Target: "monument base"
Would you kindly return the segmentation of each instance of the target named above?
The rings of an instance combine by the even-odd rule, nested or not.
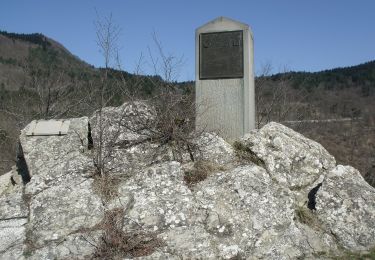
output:
[[[196,93],[197,113],[196,126],[198,130],[212,131],[229,140],[242,136],[244,132],[244,115],[243,96],[244,88],[243,79],[223,79],[219,80],[209,80],[199,81],[196,85]]]

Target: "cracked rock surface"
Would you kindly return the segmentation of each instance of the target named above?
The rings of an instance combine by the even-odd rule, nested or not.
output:
[[[109,199],[98,191],[98,179],[93,177],[96,171],[93,161],[95,151],[88,150],[88,122],[91,122],[94,147],[98,140],[97,116],[72,119],[68,134],[63,136],[25,136],[28,126],[21,132],[20,141],[31,178],[30,182],[23,184],[18,181],[16,170],[0,177],[0,259],[90,259],[95,256],[106,231],[105,224],[109,213],[122,212],[113,224],[128,234],[136,231],[154,235],[161,243],[142,254],[123,253],[119,259],[322,259],[341,255],[345,251],[366,251],[375,247],[375,189],[366,183],[358,171],[349,166],[336,165],[335,159],[319,144],[280,124],[271,123],[246,135],[233,146],[213,133],[206,133],[195,140],[194,162],[189,161],[190,155],[184,154],[178,162],[167,145],[163,146],[144,139],[146,129],[139,132],[136,124],[145,118],[151,120],[156,115],[142,103],[136,103],[131,106],[126,105],[116,108],[106,108],[103,113],[105,124],[109,125],[105,133],[105,149],[114,149],[111,153],[111,159],[106,162],[113,172]],[[202,165],[207,177],[192,185],[187,183],[185,175],[193,173],[198,161]],[[124,120],[131,117],[130,125],[116,124],[116,120]],[[246,152],[248,156],[237,156]]]
[[[317,215],[319,219],[330,231],[340,243],[345,248],[353,250],[363,250],[375,243],[375,189],[364,181],[362,177],[358,171],[352,167],[339,165],[328,173],[323,182],[321,189],[317,194]]]
[[[332,169],[336,164],[334,157],[327,152],[320,144],[309,139],[287,127],[277,123],[271,122],[259,130],[255,130],[245,136],[242,140],[243,144],[256,154],[265,164],[266,168],[273,178],[281,185],[292,189],[296,189],[310,185],[328,170]]]

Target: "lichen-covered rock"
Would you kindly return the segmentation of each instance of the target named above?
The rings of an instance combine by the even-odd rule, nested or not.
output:
[[[26,236],[26,228],[28,213],[27,206],[23,199],[23,187],[18,185],[13,187],[10,177],[11,178],[14,173],[10,172],[0,177],[0,259],[23,259],[23,249]]]
[[[27,218],[28,212],[27,206],[23,198],[23,187],[20,185],[13,186],[10,179],[12,176],[12,172],[7,173],[7,174],[0,176],[0,182],[4,183],[3,189],[0,192],[0,219],[23,218]]]
[[[306,230],[299,228],[298,223],[295,219],[295,203],[291,191],[284,187],[276,185],[266,170],[256,165],[250,166],[241,166],[229,171],[219,173],[214,175],[198,185],[196,191],[197,199],[206,210],[207,217],[205,221],[205,229],[216,238],[210,241],[218,240],[218,249],[221,257],[228,259],[232,257],[255,257],[271,259],[282,259],[303,257],[312,254],[315,250],[326,249],[330,247],[329,240],[313,244],[314,238],[308,236]],[[227,250],[220,251],[223,247]]]
[[[102,143],[103,147],[109,149],[116,145],[125,146],[130,142],[139,141],[147,138],[150,133],[150,128],[152,129],[155,116],[155,111],[148,105],[142,102],[128,102],[118,107],[106,107],[100,110],[97,110],[90,119],[90,124],[92,132],[92,136],[94,144]]]
[[[137,223],[148,229],[155,231],[162,231],[170,227],[182,226],[186,225],[188,221],[192,221],[193,216],[192,197],[191,192],[184,183],[183,176],[179,163],[175,162],[171,162],[148,168],[144,171],[134,175],[122,185],[120,186],[119,193],[125,196],[129,205],[127,215],[136,222],[129,221],[129,224]],[[120,194],[119,199],[122,199]]]
[[[350,250],[362,250],[375,245],[375,189],[366,182],[357,170],[349,166],[338,165],[327,174],[317,194],[317,216],[324,226],[325,225],[343,247]]]
[[[93,190],[93,181],[90,177],[95,171],[90,152],[88,150],[88,117],[71,119],[68,134],[60,136],[27,136],[28,125],[21,133],[20,143],[31,179],[24,187],[17,185],[19,191],[6,198],[14,200],[18,198],[17,203],[8,203],[14,209],[13,205],[23,208],[22,214],[25,218],[22,228],[25,242],[19,239],[24,245],[24,255],[32,259],[43,259],[69,257],[76,257],[92,253],[92,246],[80,246],[77,250],[77,244],[80,240],[76,238],[80,232],[94,227],[103,219],[104,209],[100,197]],[[9,210],[10,214],[14,218],[19,216]]]
[[[279,184],[287,187],[296,189],[302,187],[310,185],[316,181],[325,171],[332,169],[335,165],[335,158],[326,151],[319,143],[315,142],[292,130],[278,123],[271,122],[259,130],[254,130],[249,134],[245,135],[240,142],[245,147],[249,149],[264,163],[267,170]]]
[[[23,250],[24,244],[26,237],[26,232],[25,228],[27,223],[27,218],[12,218],[14,219],[0,220],[0,259],[23,259]]]
[[[11,182],[10,178],[12,177],[12,171],[9,172],[2,175],[0,175],[0,195],[4,193],[9,189]]]
[[[71,169],[75,169],[80,172],[80,176],[87,169],[80,169],[79,166],[73,166],[72,164],[88,165],[87,160],[93,160],[87,157],[87,151],[88,121],[87,117],[80,118],[70,119],[70,125],[68,134],[59,136],[27,136],[26,133],[31,125],[26,126],[21,132],[20,138],[20,142],[27,165],[31,177],[38,176],[39,181],[44,183],[45,187],[52,187],[58,185],[57,181],[61,180],[62,175],[65,175],[64,182],[70,181],[74,181],[74,176],[67,174]],[[31,184],[27,186],[32,185],[33,181],[31,181]]]
[[[245,257],[256,256],[260,258],[279,259],[295,258],[307,256],[312,256],[314,252],[328,251],[336,246],[333,237],[329,234],[323,233],[319,235],[307,228],[303,228],[295,218],[295,207],[293,197],[290,190],[274,184],[266,170],[256,165],[237,167],[231,170],[216,173],[197,185],[193,190],[188,189],[184,183],[180,163],[172,162],[154,166],[139,173],[120,185],[119,195],[113,203],[113,208],[121,205],[126,208],[125,229],[133,229],[139,226],[146,230],[158,233],[165,243],[165,247],[158,249],[163,252],[187,258],[221,259],[230,259],[234,257]]]
[[[58,241],[63,240],[68,235],[78,231],[92,228],[102,220],[104,211],[100,198],[92,192],[92,180],[83,180],[82,183],[72,186],[69,185],[52,187],[39,193],[31,198],[30,205],[30,217],[27,229],[31,230],[29,239],[33,240],[33,245],[37,247],[42,247],[47,241]]]
[[[217,135],[212,133],[205,133],[197,137],[195,141],[196,145],[196,150],[194,151],[194,155],[196,160],[201,160],[210,161],[219,165],[224,165],[233,163],[235,160],[235,153],[233,147],[228,143],[224,139]]]
[[[50,241],[48,246],[43,247],[36,249],[31,252],[26,251],[27,259],[33,260],[48,259],[90,259],[94,253],[97,245],[97,241],[100,241],[101,231],[95,231],[91,232],[84,232],[82,233],[78,232],[70,235],[64,236],[63,240]]]

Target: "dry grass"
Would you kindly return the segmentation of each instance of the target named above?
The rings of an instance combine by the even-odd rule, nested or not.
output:
[[[251,149],[243,144],[243,143],[237,141],[233,143],[233,147],[235,150],[237,156],[241,161],[250,162],[251,162],[261,167],[265,168],[265,164],[263,160],[256,155]]]
[[[309,226],[312,227],[316,226],[316,220],[311,210],[304,206],[297,206],[295,210],[295,216],[297,221],[301,223]]]
[[[193,168],[190,170],[186,171],[184,176],[184,180],[188,187],[192,187],[196,184],[204,180],[211,174],[215,172],[222,171],[226,170],[225,169],[224,167],[216,165],[213,162],[202,160],[195,162]]]
[[[300,223],[308,226],[313,229],[317,231],[322,232],[324,229],[318,219],[315,215],[313,210],[310,210],[305,204],[303,205],[296,205],[295,210],[295,215],[294,220],[298,221]]]
[[[100,196],[104,202],[108,202],[110,201],[118,195],[118,188],[121,181],[121,178],[118,176],[109,174],[103,175],[96,174],[92,177],[94,178],[93,187],[94,192]]]
[[[157,238],[156,234],[151,232],[147,232],[140,230],[136,230],[129,232],[124,231],[124,219],[125,213],[122,208],[117,208],[106,212],[103,220],[100,225],[103,231],[101,239],[92,258],[93,259],[122,259],[125,257],[138,257],[152,254],[156,248],[162,246],[163,242]]]

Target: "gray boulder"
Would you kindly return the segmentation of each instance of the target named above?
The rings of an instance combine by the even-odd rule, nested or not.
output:
[[[248,134],[240,141],[243,146],[246,147],[258,157],[272,177],[278,184],[294,189],[305,187],[314,183],[323,174],[328,170],[332,169],[336,164],[334,157],[327,152],[320,144],[307,138],[287,127],[277,123],[271,122],[259,130],[255,130]]]
[[[18,198],[18,205],[25,205],[26,210],[24,227],[23,255],[33,259],[39,259],[44,255],[42,259],[85,256],[89,252],[93,251],[93,247],[89,245],[90,251],[84,247],[76,248],[77,238],[82,230],[91,229],[102,220],[104,211],[103,205],[100,198],[93,190],[92,184],[93,180],[89,177],[93,175],[95,171],[90,152],[87,148],[88,124],[88,117],[70,119],[70,125],[68,134],[59,136],[55,135],[49,136],[27,136],[26,134],[30,125],[21,131],[20,142],[22,154],[26,162],[31,179],[24,187],[18,185],[19,193],[14,192],[8,198]],[[13,214],[14,219],[18,214]],[[1,206],[2,210],[7,208]]]
[[[26,235],[26,227],[28,215],[27,205],[23,200],[23,189],[21,185],[13,186],[10,179],[14,173],[10,172],[0,177],[0,259],[23,259],[23,252]]]
[[[366,182],[357,170],[349,166],[338,165],[326,175],[319,191],[316,196],[317,210],[317,217],[329,232],[336,238],[340,245],[349,250],[364,250],[371,246],[375,245],[375,189]]]
[[[232,146],[219,136],[213,133],[204,133],[196,138],[195,138],[194,142],[196,145],[196,149],[194,152],[194,156],[196,160],[210,161],[216,164],[224,166],[233,163],[236,159],[235,152]]]

